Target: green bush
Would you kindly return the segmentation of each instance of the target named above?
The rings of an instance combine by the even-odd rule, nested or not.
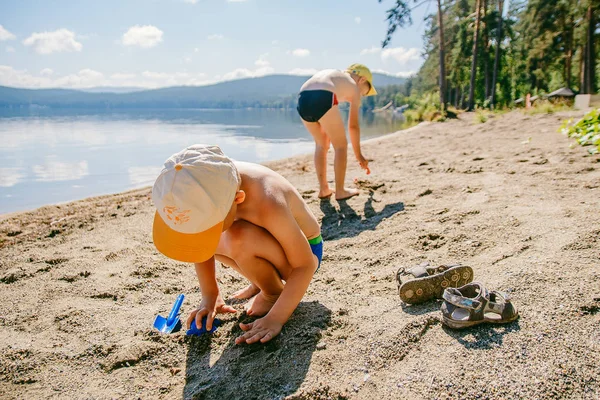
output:
[[[574,124],[572,119],[565,121],[561,126],[560,131],[568,136],[576,139],[577,143],[583,146],[590,146],[587,151],[591,154],[596,154],[600,153],[600,109],[594,109]]]

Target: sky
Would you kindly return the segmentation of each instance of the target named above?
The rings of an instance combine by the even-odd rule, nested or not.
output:
[[[394,0],[296,0],[31,0],[0,0],[0,85],[25,88],[85,88],[101,86],[132,86],[152,88],[179,85],[205,85],[227,80],[275,74],[293,74],[306,75],[325,68],[344,68],[353,63],[363,63],[373,71],[399,76],[407,76],[417,71],[422,63],[422,37],[425,27],[422,17],[434,11],[433,4],[424,4],[413,11],[413,25],[396,31],[388,48],[380,50],[386,30],[385,11],[394,4]]]

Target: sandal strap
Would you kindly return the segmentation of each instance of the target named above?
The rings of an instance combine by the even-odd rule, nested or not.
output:
[[[491,291],[490,294],[495,294],[495,300],[499,298],[503,299],[503,302],[491,301],[491,298],[486,305],[486,310],[488,310],[501,314],[503,313],[506,307],[510,302],[510,298],[509,294],[503,292],[495,291]]]
[[[477,300],[471,298],[467,298],[459,294],[454,294],[451,292],[455,291],[459,293],[456,289],[452,288],[453,289],[446,289],[443,294],[443,299],[449,303],[457,307],[467,309],[473,310],[477,309],[481,307],[481,302]]]
[[[416,278],[426,277],[430,275],[427,271],[426,267],[424,266],[419,265],[406,270],[406,273],[413,275]]]

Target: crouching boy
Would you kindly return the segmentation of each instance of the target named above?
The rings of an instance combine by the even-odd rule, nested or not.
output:
[[[245,333],[236,339],[236,344],[266,342],[277,336],[301,300],[322,259],[322,241],[319,224],[295,188],[280,175],[261,165],[234,161],[225,156],[218,146],[193,145],[170,157],[153,186],[152,197],[157,209],[153,226],[153,238],[156,248],[166,256],[179,261],[194,263],[202,295],[201,303],[190,315],[187,321],[188,326],[194,319],[200,327],[205,316],[207,329],[211,329],[215,316],[220,313],[236,313],[235,309],[224,302],[215,277],[215,259],[234,269],[250,281],[250,286],[233,295],[238,298],[250,298],[245,307],[248,315],[262,317],[249,324],[239,324]]]

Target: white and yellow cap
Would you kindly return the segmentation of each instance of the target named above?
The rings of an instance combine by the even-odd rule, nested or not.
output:
[[[240,177],[232,160],[225,156],[219,146],[197,144],[186,148],[167,159],[161,172],[153,185],[152,196],[156,211],[153,226],[153,238],[156,248],[167,257],[184,262],[204,262],[214,255],[221,235],[224,221],[231,207],[240,184]]]

